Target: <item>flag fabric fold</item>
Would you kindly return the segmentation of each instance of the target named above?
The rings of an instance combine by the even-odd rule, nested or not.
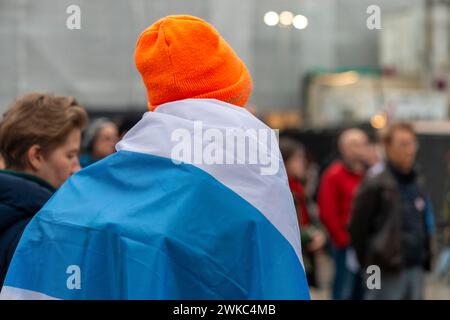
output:
[[[155,112],[148,112],[117,146],[118,152],[78,172],[67,181],[32,220],[25,230],[11,263],[0,297],[4,299],[289,299],[309,299],[309,291],[301,258],[300,235],[294,206],[278,147],[265,148],[278,163],[279,169],[275,174],[262,175],[260,164],[207,164],[196,161],[174,161],[173,152],[176,141],[172,140],[174,130],[181,129],[193,136],[196,121],[201,121],[204,129],[216,129],[226,135],[226,128],[257,129],[270,129],[244,109],[213,99],[188,99],[160,105]]]

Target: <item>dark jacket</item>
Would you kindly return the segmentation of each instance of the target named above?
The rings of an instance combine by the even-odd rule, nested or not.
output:
[[[423,265],[426,270],[430,268],[431,253],[430,244],[431,231],[428,215],[432,214],[431,205],[429,199],[423,191],[423,184],[421,178],[414,174],[411,181],[403,181],[401,176],[390,166],[386,165],[383,170],[375,175],[366,177],[358,190],[352,210],[352,217],[349,227],[351,243],[355,250],[360,264],[364,269],[371,265],[378,265],[383,271],[394,273],[401,271],[412,263]]]
[[[4,279],[10,262],[22,234],[26,226],[31,219],[49,199],[54,192],[54,188],[42,180],[31,175],[9,171],[0,170],[0,289],[3,284]]]

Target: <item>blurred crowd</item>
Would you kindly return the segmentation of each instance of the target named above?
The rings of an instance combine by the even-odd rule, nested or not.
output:
[[[305,150],[301,143],[288,135],[280,139],[280,147],[283,155],[291,189],[297,206],[305,267],[311,289],[317,286],[317,274],[316,255],[323,250],[330,255],[334,263],[334,277],[332,287],[332,299],[424,299],[424,273],[430,270],[431,256],[431,242],[434,232],[434,215],[430,199],[424,186],[422,177],[415,164],[418,145],[416,134],[412,125],[408,123],[393,123],[380,131],[376,141],[371,141],[365,132],[357,128],[347,128],[340,133],[338,140],[339,157],[323,169],[319,178],[320,166],[314,162],[308,161]],[[381,283],[377,285],[374,270],[379,270]]]

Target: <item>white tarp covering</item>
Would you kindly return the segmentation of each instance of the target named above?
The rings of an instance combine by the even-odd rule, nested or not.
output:
[[[282,0],[0,0],[0,113],[17,96],[30,91],[42,90],[74,95],[85,105],[93,109],[121,110],[135,106],[141,108],[145,105],[145,91],[134,66],[133,53],[135,43],[141,31],[157,19],[169,14],[192,14],[203,18],[214,24],[246,63],[254,78],[255,88],[251,101],[261,109],[300,108],[300,90],[302,75],[316,67],[333,68],[344,65],[370,66],[375,67],[378,63],[378,30],[368,30],[366,8],[372,4],[372,0],[314,0],[293,1]],[[307,16],[310,22],[305,30],[265,26],[263,19],[264,13],[273,10],[279,12],[286,10]],[[378,0],[382,11],[382,20],[385,13],[406,6],[416,5],[424,0]],[[68,15],[65,10],[71,5],[78,5],[81,9],[81,30],[70,30],[65,26]]]

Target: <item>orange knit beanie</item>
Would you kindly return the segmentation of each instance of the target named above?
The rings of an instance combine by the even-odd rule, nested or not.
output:
[[[142,32],[136,45],[135,52],[135,62],[147,89],[148,105],[152,111],[159,105],[173,101],[190,98],[211,98],[220,100],[243,107],[250,95],[253,86],[251,77],[245,65],[233,50],[214,28],[206,22],[196,17],[190,16],[167,16],[152,25]]]

